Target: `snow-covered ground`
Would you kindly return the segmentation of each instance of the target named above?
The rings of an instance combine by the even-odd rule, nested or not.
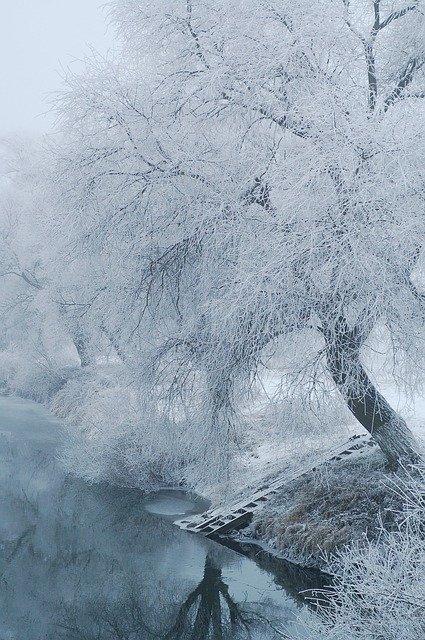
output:
[[[301,406],[298,421],[295,406],[278,401],[281,376],[278,371],[269,371],[262,379],[261,392],[257,397],[249,415],[246,416],[249,432],[246,439],[233,460],[229,477],[220,484],[197,488],[208,492],[209,497],[216,503],[231,502],[241,495],[248,495],[250,491],[258,488],[265,480],[295,467],[308,466],[318,457],[325,455],[327,451],[348,441],[353,435],[367,433],[364,429],[339,400],[337,392],[329,396],[329,404],[323,407],[321,414],[307,423],[304,414],[306,408]],[[402,415],[418,439],[425,444],[425,397],[420,393],[409,396],[386,376],[377,381],[380,390],[389,403]],[[285,405],[290,410],[289,419],[285,412]],[[269,409],[274,403],[275,411]]]

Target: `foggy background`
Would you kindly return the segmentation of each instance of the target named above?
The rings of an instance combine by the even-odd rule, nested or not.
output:
[[[106,25],[107,6],[103,0],[15,0],[13,3],[2,3],[0,30],[0,136],[5,136],[16,131],[41,132],[48,130],[53,121],[53,116],[49,111],[48,94],[61,89],[61,75],[66,67],[77,68],[90,46],[105,54],[112,40],[112,31]]]

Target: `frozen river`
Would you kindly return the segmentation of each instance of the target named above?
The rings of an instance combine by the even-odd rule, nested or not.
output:
[[[164,495],[146,502],[140,490],[88,485],[62,472],[58,456],[63,438],[60,424],[38,404],[0,395],[0,640],[126,640],[183,639],[192,640],[238,638],[281,639],[283,630],[291,628],[301,605],[296,592],[303,587],[303,575],[311,585],[311,574],[296,574],[296,569],[260,556],[254,561],[204,538],[181,531],[172,525],[170,513],[181,513],[190,507],[182,496]]]

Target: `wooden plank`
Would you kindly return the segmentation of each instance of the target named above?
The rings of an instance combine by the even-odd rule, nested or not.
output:
[[[359,435],[320,456],[311,466],[296,469],[286,473],[282,474],[249,496],[224,510],[220,507],[197,516],[176,520],[175,524],[182,529],[193,532],[201,533],[207,536],[227,533],[242,527],[249,523],[255,511],[260,508],[279,490],[292,481],[310,472],[326,462],[333,460],[338,460],[365,450],[367,446],[374,445],[373,439],[366,435]]]

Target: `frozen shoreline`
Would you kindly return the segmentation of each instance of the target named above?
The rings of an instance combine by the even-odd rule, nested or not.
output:
[[[242,533],[242,539],[255,539],[256,543],[265,544],[272,553],[303,566],[311,566],[326,570],[327,566],[322,553],[332,553],[343,545],[348,545],[360,540],[367,534],[373,538],[378,522],[367,516],[367,508],[365,507],[364,527],[359,526],[361,519],[354,502],[351,508],[346,508],[330,496],[326,501],[329,509],[340,512],[339,521],[326,521],[325,517],[314,516],[314,485],[323,486],[330,474],[336,485],[344,483],[338,480],[338,471],[327,464],[312,477],[295,483],[296,492],[291,489],[292,502],[278,498],[256,515],[250,529]],[[267,431],[254,420],[252,424],[252,440],[249,446],[243,446],[232,462],[230,478],[220,484],[208,481],[186,484],[187,488],[212,501],[212,507],[230,505],[238,499],[248,496],[263,483],[277,474],[282,468],[302,465],[308,467],[314,457],[329,450],[330,437],[333,444],[345,440],[350,436],[363,430],[354,421],[334,428],[331,432],[320,432],[292,434],[272,446],[272,440],[267,439]],[[375,479],[371,482],[372,495],[389,500],[388,493],[378,488],[378,483],[387,479],[388,475],[381,469],[384,462],[379,453],[361,471],[353,469],[352,477],[348,479],[348,485],[356,478],[366,482],[367,474]],[[417,402],[419,411],[409,413],[409,422],[419,437],[423,436],[423,423],[424,401],[420,398]],[[62,404],[60,416],[68,422],[67,430],[72,434],[73,426],[73,405]],[[395,404],[400,406],[400,396],[397,401],[395,391],[388,387],[385,392]],[[344,519],[356,520],[354,536],[351,525],[344,528]],[[376,500],[371,502],[373,515],[377,514],[381,505]],[[51,401],[46,408],[55,409],[58,404],[54,395]],[[338,468],[344,477],[344,465],[339,463]],[[357,493],[357,501],[361,503],[362,490]],[[134,486],[142,487],[134,475]],[[363,486],[364,496],[368,496],[367,486]],[[338,533],[331,532],[338,525]],[[302,507],[303,512],[297,513],[297,509]],[[75,427],[78,433],[82,425]],[[119,385],[113,390],[119,392]],[[73,471],[78,476],[78,469]],[[312,498],[309,503],[309,492]]]

